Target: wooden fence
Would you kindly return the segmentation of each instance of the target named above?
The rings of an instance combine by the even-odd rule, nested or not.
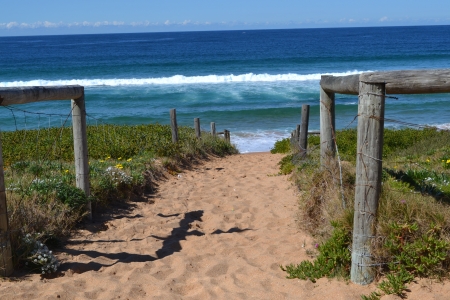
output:
[[[351,281],[363,285],[371,283],[374,278],[371,250],[371,240],[375,237],[374,224],[376,219],[381,188],[382,158],[385,102],[386,94],[413,94],[450,93],[450,69],[442,70],[421,70],[374,72],[355,75],[337,77],[331,76],[322,76],[320,83],[320,121],[321,163],[322,167],[329,167],[335,160],[335,93],[358,95],[357,155],[356,166],[355,201],[351,273]]]
[[[0,88],[0,105],[2,106],[52,100],[65,100],[70,99],[71,103],[74,143],[74,154],[76,177],[76,186],[84,191],[87,196],[90,194],[88,158],[86,132],[86,118],[84,94],[84,87],[76,85],[72,86],[25,87],[9,88]],[[0,243],[1,250],[0,255],[0,269],[4,276],[9,276],[13,271],[12,256],[9,232],[6,197],[4,179],[3,164],[0,139]],[[89,201],[88,205],[89,217],[92,218],[91,204]]]
[[[177,144],[178,140],[178,130],[176,113],[176,109],[171,109],[170,112],[171,125],[172,135],[172,142]],[[225,129],[223,132],[216,132],[216,126],[215,122],[211,122],[210,125],[211,130],[210,132],[212,136],[223,135],[225,140],[230,143],[230,131]],[[198,118],[194,118],[194,128],[197,139],[201,139],[200,119]]]

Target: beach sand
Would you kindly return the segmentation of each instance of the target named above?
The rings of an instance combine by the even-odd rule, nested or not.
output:
[[[376,285],[360,286],[349,282],[323,278],[314,283],[296,279],[286,279],[286,274],[279,266],[310,259],[306,250],[315,247],[313,238],[297,228],[295,221],[298,198],[297,191],[286,176],[277,176],[278,168],[277,164],[282,156],[268,153],[253,153],[236,155],[224,158],[213,158],[175,176],[168,175],[166,179],[159,181],[156,193],[148,195],[147,201],[132,202],[102,216],[103,219],[79,231],[57,255],[63,263],[59,277],[43,279],[38,275],[19,276],[0,280],[0,296],[1,300],[12,299],[282,299],[359,299],[361,294],[368,294],[376,289]],[[421,280],[412,285],[407,299],[449,299],[450,285]],[[393,296],[386,296],[381,299],[398,299]]]

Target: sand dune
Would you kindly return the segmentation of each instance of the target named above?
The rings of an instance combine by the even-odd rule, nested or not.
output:
[[[337,280],[322,279],[316,282],[287,279],[278,266],[309,259],[305,251],[315,243],[311,237],[297,228],[295,222],[297,207],[297,192],[285,176],[271,176],[277,173],[277,163],[282,156],[267,153],[256,153],[220,158],[214,158],[189,170],[160,182],[157,193],[148,197],[148,201],[134,202],[115,209],[113,213],[105,214],[101,220],[80,231],[57,255],[63,263],[62,272],[57,278],[43,279],[38,275],[17,277],[15,281],[0,280],[0,299],[262,299],[360,299],[360,294],[367,294],[376,289],[374,285],[364,287]],[[410,299],[446,299],[450,291],[449,286],[421,281],[411,287]],[[395,299],[391,296],[382,299]]]

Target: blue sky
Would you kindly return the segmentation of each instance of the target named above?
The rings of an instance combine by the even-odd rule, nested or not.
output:
[[[0,36],[95,33],[130,32],[152,32],[175,31],[259,29],[337,27],[433,25],[450,25],[450,0],[378,0],[374,1],[338,0],[173,0],[14,0],[0,0]]]

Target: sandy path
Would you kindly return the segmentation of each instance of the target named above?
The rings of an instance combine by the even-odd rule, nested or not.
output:
[[[340,281],[323,279],[315,283],[307,281],[285,279],[286,274],[280,270],[279,265],[299,262],[307,258],[305,249],[313,245],[313,239],[297,229],[294,219],[297,208],[297,196],[286,176],[267,176],[278,173],[277,163],[282,156],[267,153],[257,153],[214,159],[160,183],[157,194],[153,198],[154,203],[142,202],[133,203],[133,209],[119,212],[109,217],[104,226],[95,225],[89,230],[84,230],[58,255],[63,262],[64,273],[61,277],[42,280],[39,275],[32,275],[17,282],[0,281],[0,299],[7,299],[251,299],[360,299],[360,295],[375,290],[374,286],[363,287]],[[431,296],[430,291],[437,294],[430,299],[447,299],[438,297],[450,292],[447,285],[437,285],[418,284],[409,299],[424,299],[424,295]]]

